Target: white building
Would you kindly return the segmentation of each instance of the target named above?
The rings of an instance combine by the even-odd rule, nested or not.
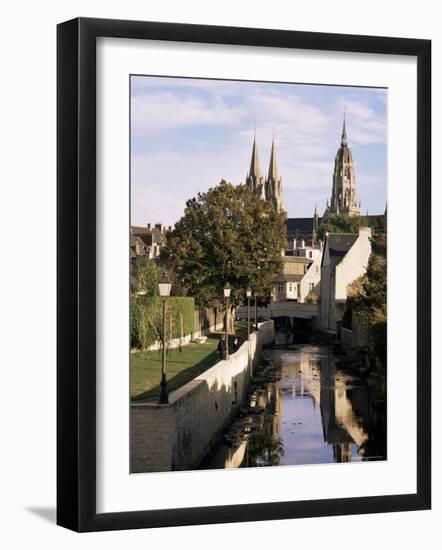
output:
[[[321,254],[319,250],[316,250],[314,259],[303,256],[283,256],[283,271],[274,279],[273,290],[274,299],[277,301],[292,300],[303,303],[310,292],[314,292],[318,297],[320,290],[320,281],[321,271],[320,267],[321,263]]]
[[[319,325],[322,330],[336,332],[338,322],[342,320],[344,312],[348,285],[365,273],[371,251],[371,228],[359,228],[359,234],[327,234],[321,266],[321,272],[319,308]]]

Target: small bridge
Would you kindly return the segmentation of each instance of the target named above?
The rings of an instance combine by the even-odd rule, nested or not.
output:
[[[270,303],[267,307],[257,307],[257,313],[258,317],[275,319],[279,317],[282,317],[294,319],[306,319],[310,320],[318,315],[318,304],[312,304],[302,303],[291,301],[275,301]],[[236,314],[236,318],[247,319],[247,306],[243,306],[237,309]],[[251,319],[254,319],[255,312],[253,304],[251,304]]]

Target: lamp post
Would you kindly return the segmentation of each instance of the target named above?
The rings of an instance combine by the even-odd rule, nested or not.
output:
[[[273,289],[271,292],[270,298],[271,300],[270,306],[271,304],[271,319],[273,319],[273,303],[275,299],[275,293]]]
[[[257,318],[258,320],[257,313],[257,296],[255,292],[254,303],[254,318],[255,316],[254,322],[255,326],[255,330],[258,330],[258,323]]]
[[[247,288],[246,292],[247,300],[248,311],[247,320],[247,338],[249,341],[250,337],[250,300],[252,292],[250,288]]]
[[[229,355],[228,334],[228,325],[229,317],[228,315],[229,301],[231,290],[229,283],[226,283],[224,287],[225,310],[225,342],[224,359],[227,360],[229,359]]]
[[[162,337],[162,366],[160,387],[159,404],[168,404],[169,401],[168,396],[168,389],[166,375],[166,302],[167,298],[170,294],[171,288],[171,283],[167,275],[165,273],[160,279],[158,285],[159,289],[159,293],[162,299],[163,304],[162,319],[163,324]]]

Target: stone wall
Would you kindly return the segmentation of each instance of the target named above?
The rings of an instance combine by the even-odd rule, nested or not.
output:
[[[130,424],[131,438],[131,473],[195,469],[199,465],[219,436],[244,398],[249,380],[254,366],[260,357],[262,346],[270,345],[274,340],[274,329],[273,320],[259,324],[259,331],[250,334],[250,340],[245,342],[236,353],[231,355],[229,361],[221,361],[179,389],[169,394],[169,405],[159,405],[155,403],[132,403]]]

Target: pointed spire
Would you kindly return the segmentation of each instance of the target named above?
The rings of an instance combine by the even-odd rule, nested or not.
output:
[[[269,168],[268,175],[268,180],[272,180],[276,182],[278,179],[277,163],[276,158],[275,142],[274,137],[274,132],[273,134],[271,152]]]
[[[261,173],[259,161],[258,151],[256,141],[256,125],[255,127],[255,131],[252,151],[252,155],[249,175],[250,177],[254,177],[258,179],[261,177]]]
[[[312,239],[312,244],[315,245],[317,239],[318,225],[318,219],[317,206],[315,203],[315,207],[313,219]]]
[[[348,143],[347,138],[346,128],[345,111],[345,107],[344,107],[343,126],[342,134],[341,139],[341,145],[343,146],[347,146]]]

